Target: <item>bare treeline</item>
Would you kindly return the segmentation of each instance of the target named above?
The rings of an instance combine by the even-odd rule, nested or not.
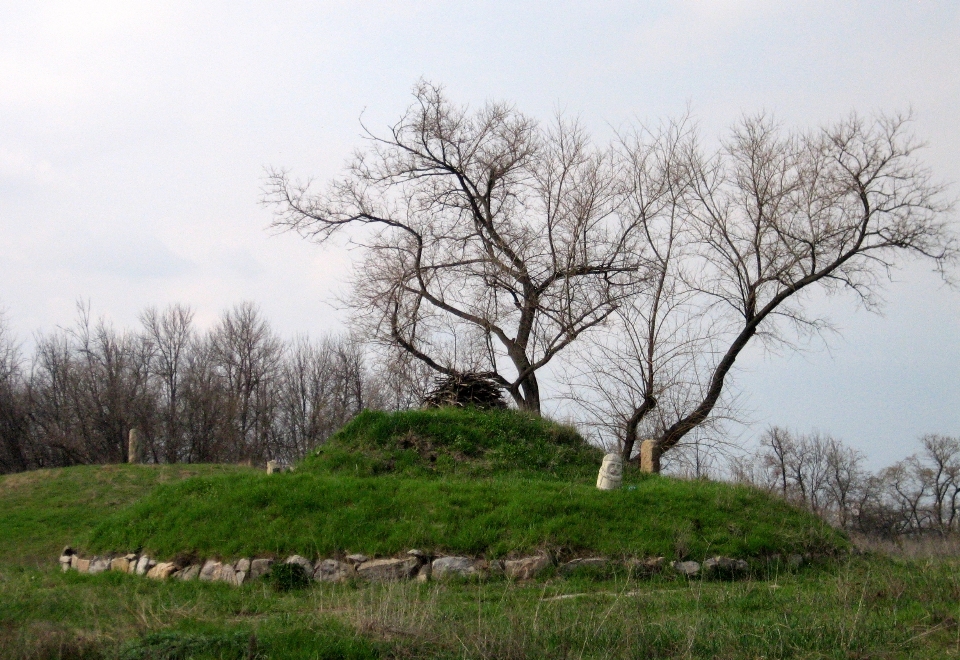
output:
[[[254,304],[242,303],[225,312],[211,330],[202,333],[194,326],[192,310],[179,305],[143,311],[138,330],[118,330],[102,320],[93,321],[88,307],[80,306],[75,325],[38,337],[34,354],[26,360],[4,323],[0,321],[0,473],[88,463],[115,463],[127,460],[127,436],[132,427],[142,430],[147,460],[153,462],[263,462],[270,459],[291,460],[302,456],[364,408],[405,408],[420,397],[426,384],[422,373],[397,359],[378,360],[376,372],[368,367],[363,345],[349,336],[330,336],[315,340],[300,336],[286,342],[278,336]]]
[[[874,474],[865,468],[863,454],[827,434],[798,435],[774,426],[762,436],[759,450],[753,454],[734,459],[731,463],[731,477],[780,495],[789,501],[805,507],[841,528],[866,534],[892,537],[933,533],[944,535],[960,531],[960,439],[933,434],[920,437],[920,451]]]

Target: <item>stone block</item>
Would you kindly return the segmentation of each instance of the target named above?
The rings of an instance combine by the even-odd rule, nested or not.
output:
[[[749,565],[745,560],[729,558],[730,557],[717,556],[704,561],[701,569],[705,577],[724,579],[732,579],[746,576],[749,571]]]
[[[146,578],[157,580],[167,580],[171,575],[177,571],[177,566],[172,562],[165,562],[157,564],[147,572]]]
[[[241,558],[235,565],[235,570],[239,571],[248,572],[250,571],[251,561],[249,558]]]
[[[345,556],[346,561],[356,565],[369,561],[369,557],[365,555],[357,553]]]
[[[507,577],[513,579],[522,580],[531,579],[535,577],[552,563],[549,556],[542,554],[536,556],[528,557],[515,560],[508,560],[504,561],[504,572]]]
[[[371,582],[385,582],[402,580],[411,578],[416,572],[420,564],[417,558],[410,557],[403,559],[384,559],[367,561],[357,567],[357,572],[360,577]]]
[[[456,556],[449,556],[435,559],[431,565],[431,578],[440,580],[452,577],[467,577],[478,574],[478,569],[474,560],[468,557]]]
[[[232,564],[224,563],[221,568],[218,580],[236,586],[236,572]]]
[[[666,561],[664,557],[650,557],[652,558],[639,559],[633,560],[629,562],[629,567],[635,576],[648,576],[660,573],[666,565]]]
[[[200,572],[198,580],[207,582],[220,580],[223,564],[214,560],[208,560],[203,566]]]
[[[81,573],[88,573],[91,565],[91,560],[87,559],[77,559],[76,570]]]
[[[432,577],[432,563],[428,562],[420,566],[417,572],[416,579],[419,582],[428,582]]]
[[[124,557],[118,557],[111,560],[110,565],[110,571],[118,571],[128,573],[130,568],[130,564],[129,560]]]
[[[177,574],[177,578],[183,581],[190,581],[195,580],[199,577],[201,566],[197,565],[190,565],[182,570]]]
[[[271,567],[274,562],[272,559],[264,558],[259,559],[253,559],[251,562],[250,572],[248,578],[251,580],[258,579],[269,573]]]
[[[672,568],[679,573],[687,577],[696,577],[700,572],[701,567],[699,563],[695,561],[675,561],[671,563]]]
[[[88,573],[91,574],[98,574],[109,570],[110,566],[110,560],[105,558],[95,558],[91,561]]]
[[[322,582],[343,582],[357,575],[355,566],[351,563],[338,561],[333,559],[326,559],[318,561],[312,574],[314,580]]]
[[[156,564],[156,562],[148,556],[144,555],[139,558],[136,565],[135,573],[142,576],[147,574]]]
[[[660,458],[661,452],[658,444],[655,440],[649,439],[641,441],[640,450],[640,468],[642,472],[649,473],[660,473]]]
[[[285,560],[284,563],[289,564],[297,564],[301,566],[307,576],[311,576],[314,572],[314,563],[302,556],[298,555],[292,555]]]

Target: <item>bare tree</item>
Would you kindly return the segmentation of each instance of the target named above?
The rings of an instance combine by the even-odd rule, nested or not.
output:
[[[291,179],[285,171],[270,172],[264,200],[276,207],[275,227],[295,230],[321,243],[343,230],[359,228],[365,256],[354,280],[353,307],[369,337],[398,346],[439,373],[478,372],[501,383],[521,409],[540,411],[541,395],[537,373],[583,333],[601,323],[614,311],[619,280],[639,270],[628,244],[633,233],[617,214],[618,190],[609,152],[592,146],[580,125],[560,120],[548,130],[507,105],[491,103],[472,113],[451,103],[439,88],[422,82],[414,90],[415,102],[383,138],[368,132],[369,147],[355,155],[344,176],[319,195]]]
[[[284,346],[254,304],[245,301],[225,312],[210,336],[211,357],[223,388],[232,437],[229,444],[233,459],[266,460],[270,452],[270,436],[272,429],[272,419],[277,402],[276,389]]]
[[[856,115],[812,133],[784,132],[766,117],[745,118],[718,152],[708,155],[693,143],[686,160],[688,186],[682,201],[697,256],[688,262],[689,283],[717,313],[714,329],[723,331],[725,349],[715,364],[700,401],[661,434],[660,446],[665,452],[709,418],[724,391],[724,384],[742,351],[755,336],[773,343],[788,341],[788,331],[817,332],[826,326],[810,307],[808,294],[814,291],[829,293],[851,290],[867,308],[876,309],[881,278],[911,254],[928,260],[940,271],[957,257],[956,239],[945,217],[952,207],[943,197],[943,190],[914,156],[919,146],[903,117],[882,117],[870,122]]]
[[[0,311],[0,473],[20,471],[36,466],[29,442],[29,400],[22,365],[22,359],[18,345],[9,328],[6,315]]]
[[[171,463],[183,460],[185,449],[182,428],[183,411],[181,397],[183,374],[193,334],[192,327],[193,312],[190,308],[175,304],[161,312],[151,306],[141,314],[140,319],[152,349],[150,357],[150,372],[159,385],[163,408],[161,423],[162,431],[162,454],[165,461]]]

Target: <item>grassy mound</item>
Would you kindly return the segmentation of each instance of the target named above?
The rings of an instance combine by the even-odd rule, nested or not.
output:
[[[371,476],[393,473],[408,476],[452,475],[470,477],[521,474],[530,478],[595,479],[603,452],[588,444],[574,429],[543,418],[511,410],[489,410],[441,408],[390,413],[375,411],[364,411],[334,435],[313,454],[303,461],[301,469],[319,473]]]
[[[598,554],[614,557],[663,555],[671,559],[699,559],[716,554],[749,557],[795,552],[831,552],[847,546],[842,536],[818,519],[758,490],[720,483],[686,481],[631,473],[620,491],[600,492],[593,486],[602,454],[569,428],[512,411],[441,410],[362,414],[294,472],[267,476],[262,471],[232,466],[91,466],[0,477],[0,556],[30,556],[47,563],[67,543],[87,552],[144,551],[164,559],[183,552],[228,558],[256,555],[334,556],[352,552],[389,556],[415,547],[429,552],[501,557],[550,549],[561,558]]]
[[[197,478],[161,487],[137,503],[104,520],[94,531],[86,548],[96,551],[119,551],[140,548],[164,558],[185,550],[204,556],[238,557],[264,554],[330,556],[352,552],[390,556],[414,548],[440,553],[499,556],[528,553],[547,547],[563,556],[594,554],[702,559],[716,553],[748,558],[777,552],[832,551],[844,545],[842,537],[820,520],[756,490],[719,483],[682,481],[657,476],[638,480],[634,487],[606,493],[586,484],[509,477],[474,479],[416,478],[387,475],[373,478],[302,473],[275,475],[230,475]]]

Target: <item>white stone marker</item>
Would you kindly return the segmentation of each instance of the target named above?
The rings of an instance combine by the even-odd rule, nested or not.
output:
[[[612,490],[617,489],[622,485],[623,465],[621,456],[616,453],[609,453],[604,456],[598,476],[597,484],[597,488],[603,490]]]

